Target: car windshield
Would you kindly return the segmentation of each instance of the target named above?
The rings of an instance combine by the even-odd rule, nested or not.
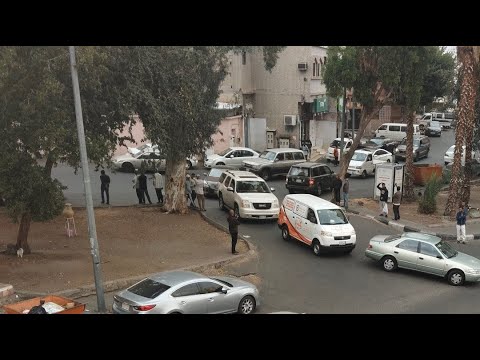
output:
[[[220,177],[224,170],[222,169],[214,168],[213,170],[212,168],[208,175],[210,177]]]
[[[212,279],[222,283],[228,286],[229,287],[233,287],[233,285],[232,284],[227,282],[223,280],[221,280],[217,278],[210,278]]]
[[[158,296],[171,287],[164,284],[148,278],[128,288],[128,291],[134,294],[144,297],[152,299],[156,298]]]
[[[230,148],[228,148],[226,149],[218,154],[218,155],[223,156],[224,156],[229,152],[233,150]]]
[[[321,225],[333,225],[345,224],[349,223],[345,215],[341,209],[325,209],[323,210],[319,210],[317,211],[319,220]]]
[[[265,151],[261,153],[259,157],[262,158],[273,161],[275,159],[276,153],[269,151]]]
[[[309,168],[292,166],[290,169],[289,175],[294,176],[309,176]]]
[[[451,245],[444,241],[440,241],[435,245],[447,258],[451,258],[457,255],[459,253],[454,249],[453,249]]]
[[[337,140],[337,139],[333,141],[330,145],[330,147],[340,147],[340,140]]]
[[[401,235],[390,235],[392,236],[387,236],[389,237],[385,238],[384,242],[390,242],[398,239],[401,238]]]
[[[267,185],[264,181],[238,181],[236,185],[236,189],[237,193],[270,193],[270,190]]]
[[[351,160],[356,161],[365,161],[365,160],[367,156],[367,154],[365,153],[355,152],[354,155],[353,155]]]

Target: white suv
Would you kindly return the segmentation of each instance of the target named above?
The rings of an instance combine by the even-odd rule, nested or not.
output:
[[[234,210],[236,216],[240,219],[244,218],[255,219],[278,219],[279,211],[279,203],[278,199],[272,192],[275,188],[269,188],[266,182],[258,176],[247,171],[241,171],[227,170],[220,175],[218,189],[219,207],[222,209],[229,208]]]

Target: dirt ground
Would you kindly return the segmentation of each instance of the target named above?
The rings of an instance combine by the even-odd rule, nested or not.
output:
[[[230,255],[230,240],[229,235],[215,228],[203,220],[198,212],[185,215],[174,215],[162,213],[158,207],[111,207],[95,209],[96,226],[99,245],[102,271],[104,281],[190,266],[223,259]],[[20,258],[2,253],[9,243],[15,243],[18,225],[11,222],[4,210],[0,208],[0,283],[12,284],[15,290],[47,293],[94,284],[93,268],[85,209],[75,209],[75,219],[78,236],[69,238],[64,230],[65,219],[61,216],[49,222],[43,223],[32,223],[29,235],[29,243],[33,253]],[[239,242],[236,249],[241,253],[248,251],[244,242]]]
[[[429,215],[423,214],[421,222],[426,225],[450,224],[453,222],[448,217],[444,217],[443,214],[448,196],[448,191],[441,191],[437,197],[437,213]],[[400,209],[401,220],[402,219],[415,222],[419,222],[418,202],[414,202],[410,203],[402,202]],[[380,214],[379,204],[377,200],[361,198],[363,199],[355,199],[351,201],[355,204],[363,203],[363,206],[370,210]],[[470,206],[476,208],[480,208],[480,185],[472,185],[471,189]],[[391,203],[389,203],[389,218],[393,218],[393,207]]]

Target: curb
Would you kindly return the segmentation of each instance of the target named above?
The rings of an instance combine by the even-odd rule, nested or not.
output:
[[[229,263],[237,260],[252,255],[256,252],[256,247],[242,236],[238,237],[246,243],[248,250],[247,252],[239,256],[232,255],[218,261],[200,264],[172,270],[185,270],[199,272],[212,267],[219,268]],[[103,283],[105,293],[114,291],[128,287],[141,280],[156,273],[151,273],[108,281]],[[76,299],[96,294],[96,288],[95,284],[91,284],[72,289],[62,290],[52,294],[72,299]],[[31,292],[20,290],[14,293],[28,297],[41,297],[49,295],[45,293]],[[222,225],[213,220],[209,219],[205,214],[200,213],[203,219],[217,228],[228,233],[228,230]]]
[[[452,241],[456,241],[457,238],[456,235],[443,233],[439,233],[418,228],[407,225],[394,221],[389,220],[383,217],[370,215],[368,214],[362,215],[359,211],[355,210],[350,210],[349,208],[348,212],[358,215],[365,218],[372,219],[403,232],[420,232],[433,235],[439,237],[443,240]],[[465,236],[467,241],[474,240],[480,240],[480,234],[470,234]]]

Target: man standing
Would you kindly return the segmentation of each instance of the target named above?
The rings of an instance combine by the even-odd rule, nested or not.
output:
[[[339,176],[338,173],[333,181],[334,199],[335,202],[339,207],[340,203],[340,191],[342,187],[342,181]]]
[[[164,179],[162,175],[160,174],[158,170],[156,170],[156,171],[153,178],[153,183],[157,197],[158,201],[158,203],[163,203],[164,201],[162,191],[164,187]]]
[[[465,244],[466,242],[466,214],[464,206],[460,203],[458,209],[456,216],[456,220],[457,224],[456,223],[457,237],[457,242]]]
[[[397,186],[397,190],[394,194],[392,198],[393,208],[394,216],[394,220],[400,220],[400,215],[399,211],[401,200],[401,195],[402,197],[401,191],[401,187],[399,186]]]
[[[192,197],[192,193],[190,175],[188,174],[186,175],[185,184],[185,191],[187,199],[187,204],[189,199],[190,201],[190,207],[194,207],[194,203]]]
[[[334,159],[334,166],[337,166],[339,163],[338,158],[339,160],[339,150],[337,146],[335,146],[333,151]]]
[[[383,216],[388,217],[388,207],[387,203],[388,199],[388,190],[385,185],[385,183],[381,183],[377,185],[377,187],[380,191],[380,195],[379,202],[381,212],[380,216]]]
[[[142,202],[142,194],[140,188],[139,178],[138,169],[135,169],[134,172],[134,176],[132,180],[133,184],[134,182],[133,188],[135,188],[137,197],[140,205],[141,204],[144,203],[144,198]]]
[[[229,226],[229,230],[231,237],[232,242],[231,247],[232,254],[238,255],[237,254],[239,253],[235,250],[238,236],[238,226],[240,223],[238,219],[235,215],[233,210],[229,210],[228,217],[227,215],[227,219]]]
[[[141,194],[142,199],[142,203],[145,204],[145,196],[148,200],[150,205],[152,202],[149,195],[147,185],[147,178],[145,175],[144,169],[143,171],[142,169],[141,174],[138,179],[139,181],[139,186]]]
[[[200,177],[200,173],[196,175],[195,187],[195,191],[198,201],[200,211],[206,211],[205,207],[204,196],[204,184]]]
[[[345,210],[348,210],[349,191],[349,181],[348,177],[351,176],[347,173],[345,176],[345,180],[343,184],[343,194],[344,206]]]
[[[101,182],[101,196],[102,200],[101,203],[104,204],[105,202],[104,192],[106,195],[106,204],[109,205],[109,191],[110,177],[107,175],[106,175],[104,170],[101,170],[101,174],[100,178]]]

